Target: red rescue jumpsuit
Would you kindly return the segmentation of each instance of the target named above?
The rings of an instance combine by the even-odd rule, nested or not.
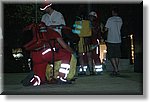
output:
[[[60,37],[62,36],[55,31],[49,28],[48,27],[47,32],[44,32],[44,35],[47,41],[48,42],[44,42],[44,46],[46,46],[41,49],[42,50],[38,50],[36,51],[35,49],[31,51],[31,55],[33,62],[33,68],[34,74],[40,78],[40,83],[44,83],[46,79],[45,76],[46,71],[46,67],[49,62],[51,63],[53,59],[55,60],[53,61],[57,61],[61,60],[63,64],[69,64],[70,62],[71,57],[71,53],[61,47],[58,43],[56,39],[58,38],[62,38]],[[40,30],[38,29],[33,29],[33,31],[34,35],[37,33],[41,33],[35,30]],[[60,74],[59,78],[60,77],[64,77],[65,76],[64,74]],[[33,40],[36,39],[35,36],[34,36]],[[35,83],[35,81],[31,81],[34,83]],[[55,52],[52,51],[52,49],[55,51]],[[53,52],[54,54],[54,58],[53,57]],[[36,80],[37,82],[37,79]]]
[[[92,41],[92,45],[96,47],[92,50],[92,57],[94,61],[95,65],[97,65],[101,64],[100,57],[99,59],[100,55],[100,46],[99,48],[100,40],[100,31],[99,27],[96,23],[96,22],[93,23],[92,32],[92,38],[91,36]]]

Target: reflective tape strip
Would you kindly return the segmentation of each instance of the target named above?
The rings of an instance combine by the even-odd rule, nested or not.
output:
[[[97,41],[99,45],[100,43],[99,39],[98,38]]]
[[[59,29],[57,28],[53,29],[58,32],[59,32]]]
[[[101,68],[99,68],[94,70],[97,72],[100,72],[104,70]]]
[[[30,81],[31,83],[36,79],[37,79],[33,84],[33,86],[36,86],[41,84],[41,81],[39,76],[35,75],[34,76]]]
[[[70,68],[70,65],[68,64],[61,64],[61,67],[66,68]]]
[[[53,64],[50,64],[50,67],[53,67]]]
[[[47,30],[41,29],[40,32],[47,32]]]
[[[102,65],[95,65],[95,68],[102,68]]]
[[[81,67],[79,70],[81,73],[83,71]]]
[[[69,72],[69,69],[67,68],[62,68],[62,66],[59,70],[59,72],[66,74],[70,73]]]
[[[102,66],[103,65],[95,65],[95,70],[96,72],[100,72],[103,71]]]
[[[86,72],[87,69],[83,68],[85,69],[82,70]]]
[[[30,59],[28,59],[28,62],[32,60]]]
[[[37,86],[38,84],[37,80],[33,85],[33,86]]]
[[[83,66],[83,70],[86,71],[88,67],[87,66]]]
[[[59,70],[60,73],[64,73],[65,74],[64,78],[67,78],[67,74],[69,73],[70,65],[68,64],[61,64],[61,66]]]
[[[82,67],[80,66],[82,65],[78,66],[79,72],[82,72]]]
[[[83,68],[87,68],[87,66],[83,66]]]
[[[61,77],[60,79],[61,81],[66,82],[68,80],[66,80]]]
[[[53,48],[53,51],[56,51],[56,48]]]
[[[96,49],[96,54],[99,54],[99,51],[97,46]]]
[[[36,77],[38,81],[36,81],[38,86],[39,84],[40,86],[41,82],[40,77],[36,75],[34,75],[35,79]]]
[[[23,54],[19,53],[17,54],[17,58],[23,57]]]
[[[13,57],[16,58],[18,56],[15,54],[13,54]]]
[[[50,4],[44,7],[45,8],[40,8],[40,10],[44,10],[53,4],[51,2]]]
[[[34,77],[29,81],[32,82],[33,82],[34,78]]]
[[[50,51],[52,50],[50,49],[45,50],[43,53],[42,51],[42,55],[43,55],[49,52]]]

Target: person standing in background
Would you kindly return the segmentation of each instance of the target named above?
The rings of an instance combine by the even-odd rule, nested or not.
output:
[[[108,19],[105,26],[105,31],[108,31],[107,40],[106,39],[107,50],[108,58],[110,61],[113,67],[113,69],[111,75],[115,76],[119,75],[119,67],[118,69],[119,64],[119,60],[121,56],[121,48],[120,50],[121,42],[121,28],[123,23],[122,18],[118,16],[118,8],[113,8],[112,11],[112,17],[108,18]]]
[[[47,27],[49,27],[53,29],[59,33],[61,36],[61,31],[62,27],[66,25],[63,15],[59,12],[53,9],[52,6],[54,4],[50,3],[45,3],[45,5],[44,3],[40,9],[41,10],[45,12],[46,12],[42,17],[41,22],[44,22],[45,23]]]
[[[78,44],[78,51],[79,61],[80,65],[78,70],[79,72],[79,74],[84,75],[91,75],[89,74],[93,73],[92,57],[91,58],[90,46],[91,40],[90,42],[91,38],[90,40],[91,33],[90,22],[87,18],[88,18],[88,13],[86,9],[86,6],[84,5],[79,5],[79,9],[77,11],[76,21],[74,21],[79,23],[76,25],[80,25],[81,26],[79,35],[80,39],[79,43]]]
[[[91,58],[92,57],[94,64],[94,68],[95,74],[101,73],[103,71],[100,58],[100,48],[99,44],[100,46],[101,32],[100,27],[98,23],[100,22],[97,22],[98,16],[96,12],[95,11],[91,11],[89,14],[89,19],[91,24],[90,24],[92,31],[91,41],[92,45],[91,50],[92,54]]]

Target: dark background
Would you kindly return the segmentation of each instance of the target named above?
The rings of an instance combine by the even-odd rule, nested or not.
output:
[[[54,2],[53,8],[58,11],[62,13],[65,19],[67,26],[71,27],[73,25],[75,18],[75,16],[79,14],[79,12],[84,11],[84,12],[87,16],[89,12],[93,10],[97,12],[99,17],[99,22],[103,22],[104,26],[107,20],[111,15],[111,10],[114,6],[119,8],[119,12],[120,18],[121,16],[123,20],[122,35],[123,36],[127,36],[131,34],[135,35],[134,36],[135,55],[134,68],[135,72],[142,72],[143,70],[143,19],[143,3],[124,3],[118,4],[120,3],[108,4],[104,3],[104,4],[99,3],[95,3],[91,4],[84,2],[86,3],[65,3],[67,4],[62,3],[56,4]],[[30,32],[26,35],[21,31],[24,27],[32,22],[40,22],[41,17],[44,13],[39,10],[41,4],[31,3],[26,4],[10,3],[3,3],[3,24],[4,34],[3,32],[4,40],[4,72],[17,72],[17,69],[14,68],[18,66],[19,65],[15,64],[15,60],[12,64],[13,59],[12,52],[11,54],[11,49],[17,47],[21,47],[28,41],[32,39]],[[124,39],[122,39],[122,58],[131,59],[130,52],[130,41],[128,37]],[[83,8],[78,8],[82,5]]]

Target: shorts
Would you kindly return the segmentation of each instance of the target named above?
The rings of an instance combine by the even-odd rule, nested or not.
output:
[[[121,56],[121,47],[120,49],[121,43],[108,43],[106,44],[107,46],[107,55],[108,59],[113,58],[120,58]]]

